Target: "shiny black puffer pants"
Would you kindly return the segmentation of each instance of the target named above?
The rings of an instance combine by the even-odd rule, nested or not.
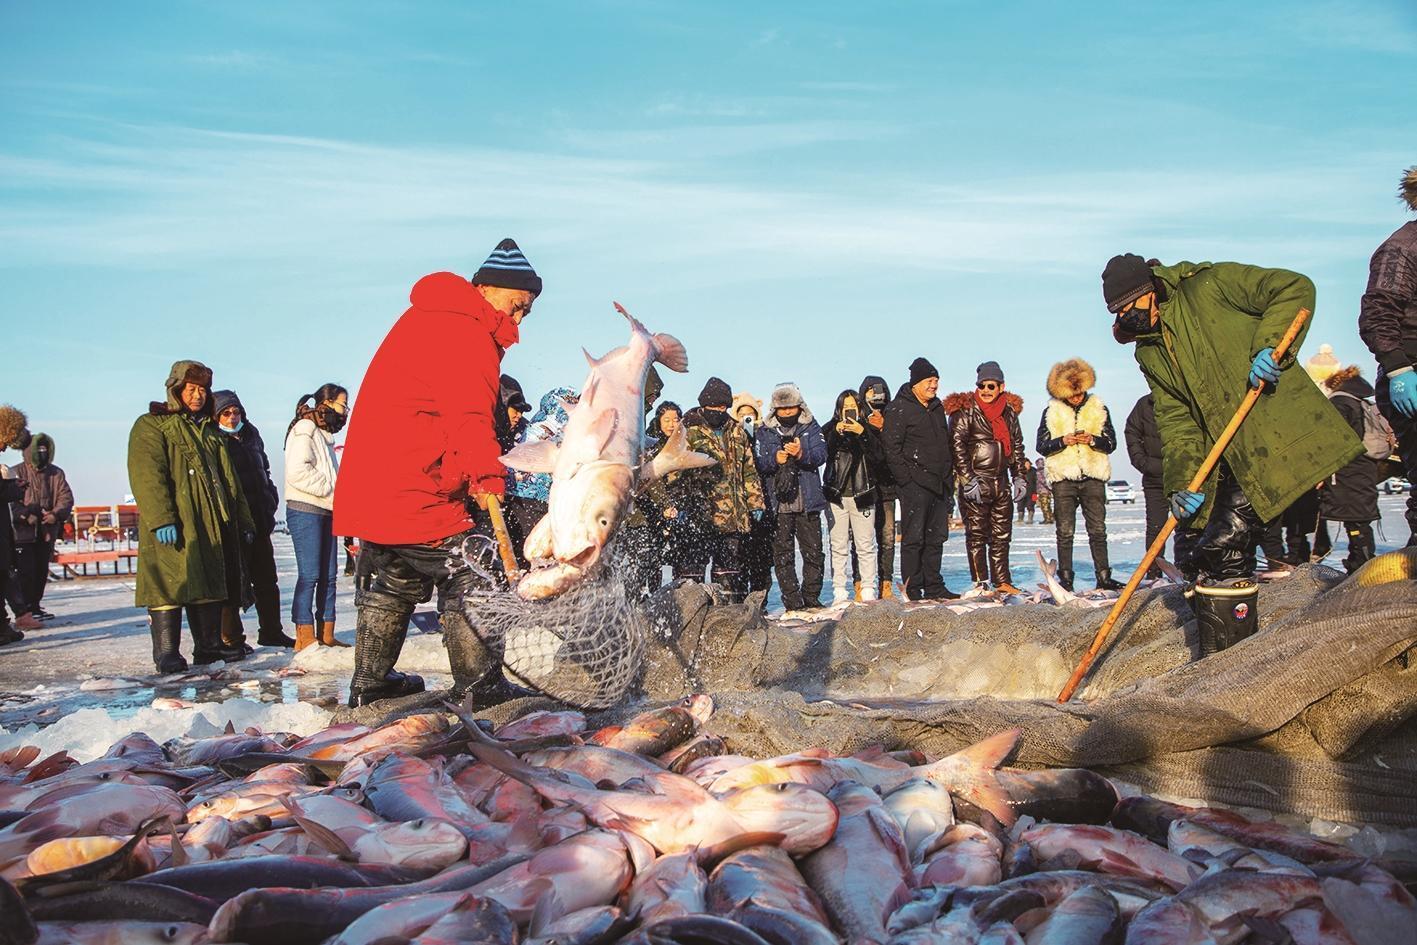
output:
[[[1264,527],[1229,467],[1222,462],[1210,518],[1198,537],[1192,555],[1192,563],[1200,575],[1213,581],[1254,576],[1256,568],[1255,544],[1259,541]]]
[[[390,653],[393,659],[382,656],[367,666],[360,665],[360,653],[356,652],[356,684],[377,685],[393,667],[406,634],[408,622],[417,604],[430,601],[436,588],[441,624],[453,674],[455,691],[465,691],[500,670],[502,658],[500,640],[489,647],[474,630],[463,605],[463,594],[472,589],[490,589],[491,583],[472,569],[463,554],[464,542],[476,533],[472,529],[431,544],[385,545],[365,540],[357,559],[356,606],[360,613],[359,634],[376,633],[393,645],[364,647],[365,640],[356,640],[370,655]],[[383,620],[366,620],[366,611],[378,611]]]

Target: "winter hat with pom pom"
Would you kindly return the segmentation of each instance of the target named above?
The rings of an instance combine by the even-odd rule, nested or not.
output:
[[[1339,369],[1340,363],[1334,354],[1333,347],[1326,343],[1320,345],[1317,353],[1308,359],[1305,365],[1305,370],[1316,384],[1321,384]]]

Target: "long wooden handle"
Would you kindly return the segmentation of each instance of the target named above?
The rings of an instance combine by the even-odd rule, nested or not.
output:
[[[1068,701],[1091,666],[1125,607],[1178,524],[1175,515],[1170,515],[1097,632],[1094,639],[1056,699],[1060,703]],[[1239,407],[1218,438],[1188,486],[1188,491],[1197,492],[1207,481],[1231,441],[1264,390],[1263,381],[1260,387],[1250,389]],[[1274,350],[1275,362],[1282,360],[1298,337],[1311,313],[1309,309],[1301,309]]]
[[[500,498],[490,493],[487,497],[487,508],[497,542],[500,556],[508,581],[513,583],[521,573],[514,551],[503,513]]]

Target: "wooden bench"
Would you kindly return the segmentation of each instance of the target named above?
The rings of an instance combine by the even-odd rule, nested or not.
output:
[[[118,518],[111,506],[76,506],[73,511],[74,532],[76,540],[81,543],[86,539],[92,546],[99,541],[114,543],[121,537]]]
[[[64,552],[57,553],[53,562],[61,566],[63,578],[96,577],[103,577],[134,573],[138,550],[129,548],[125,549],[114,548],[107,550],[99,550]],[[105,573],[102,566],[107,563],[113,563],[112,572]],[[94,573],[89,572],[90,565],[94,567]],[[125,570],[120,570],[120,565],[124,566]]]

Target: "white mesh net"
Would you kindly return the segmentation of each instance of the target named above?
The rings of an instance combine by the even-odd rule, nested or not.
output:
[[[625,582],[612,570],[582,584],[556,598],[528,603],[509,590],[468,592],[463,601],[469,621],[489,647],[502,649],[505,672],[522,684],[568,704],[583,708],[604,708],[619,702],[634,684],[644,657],[645,620],[638,605],[629,598]]]

